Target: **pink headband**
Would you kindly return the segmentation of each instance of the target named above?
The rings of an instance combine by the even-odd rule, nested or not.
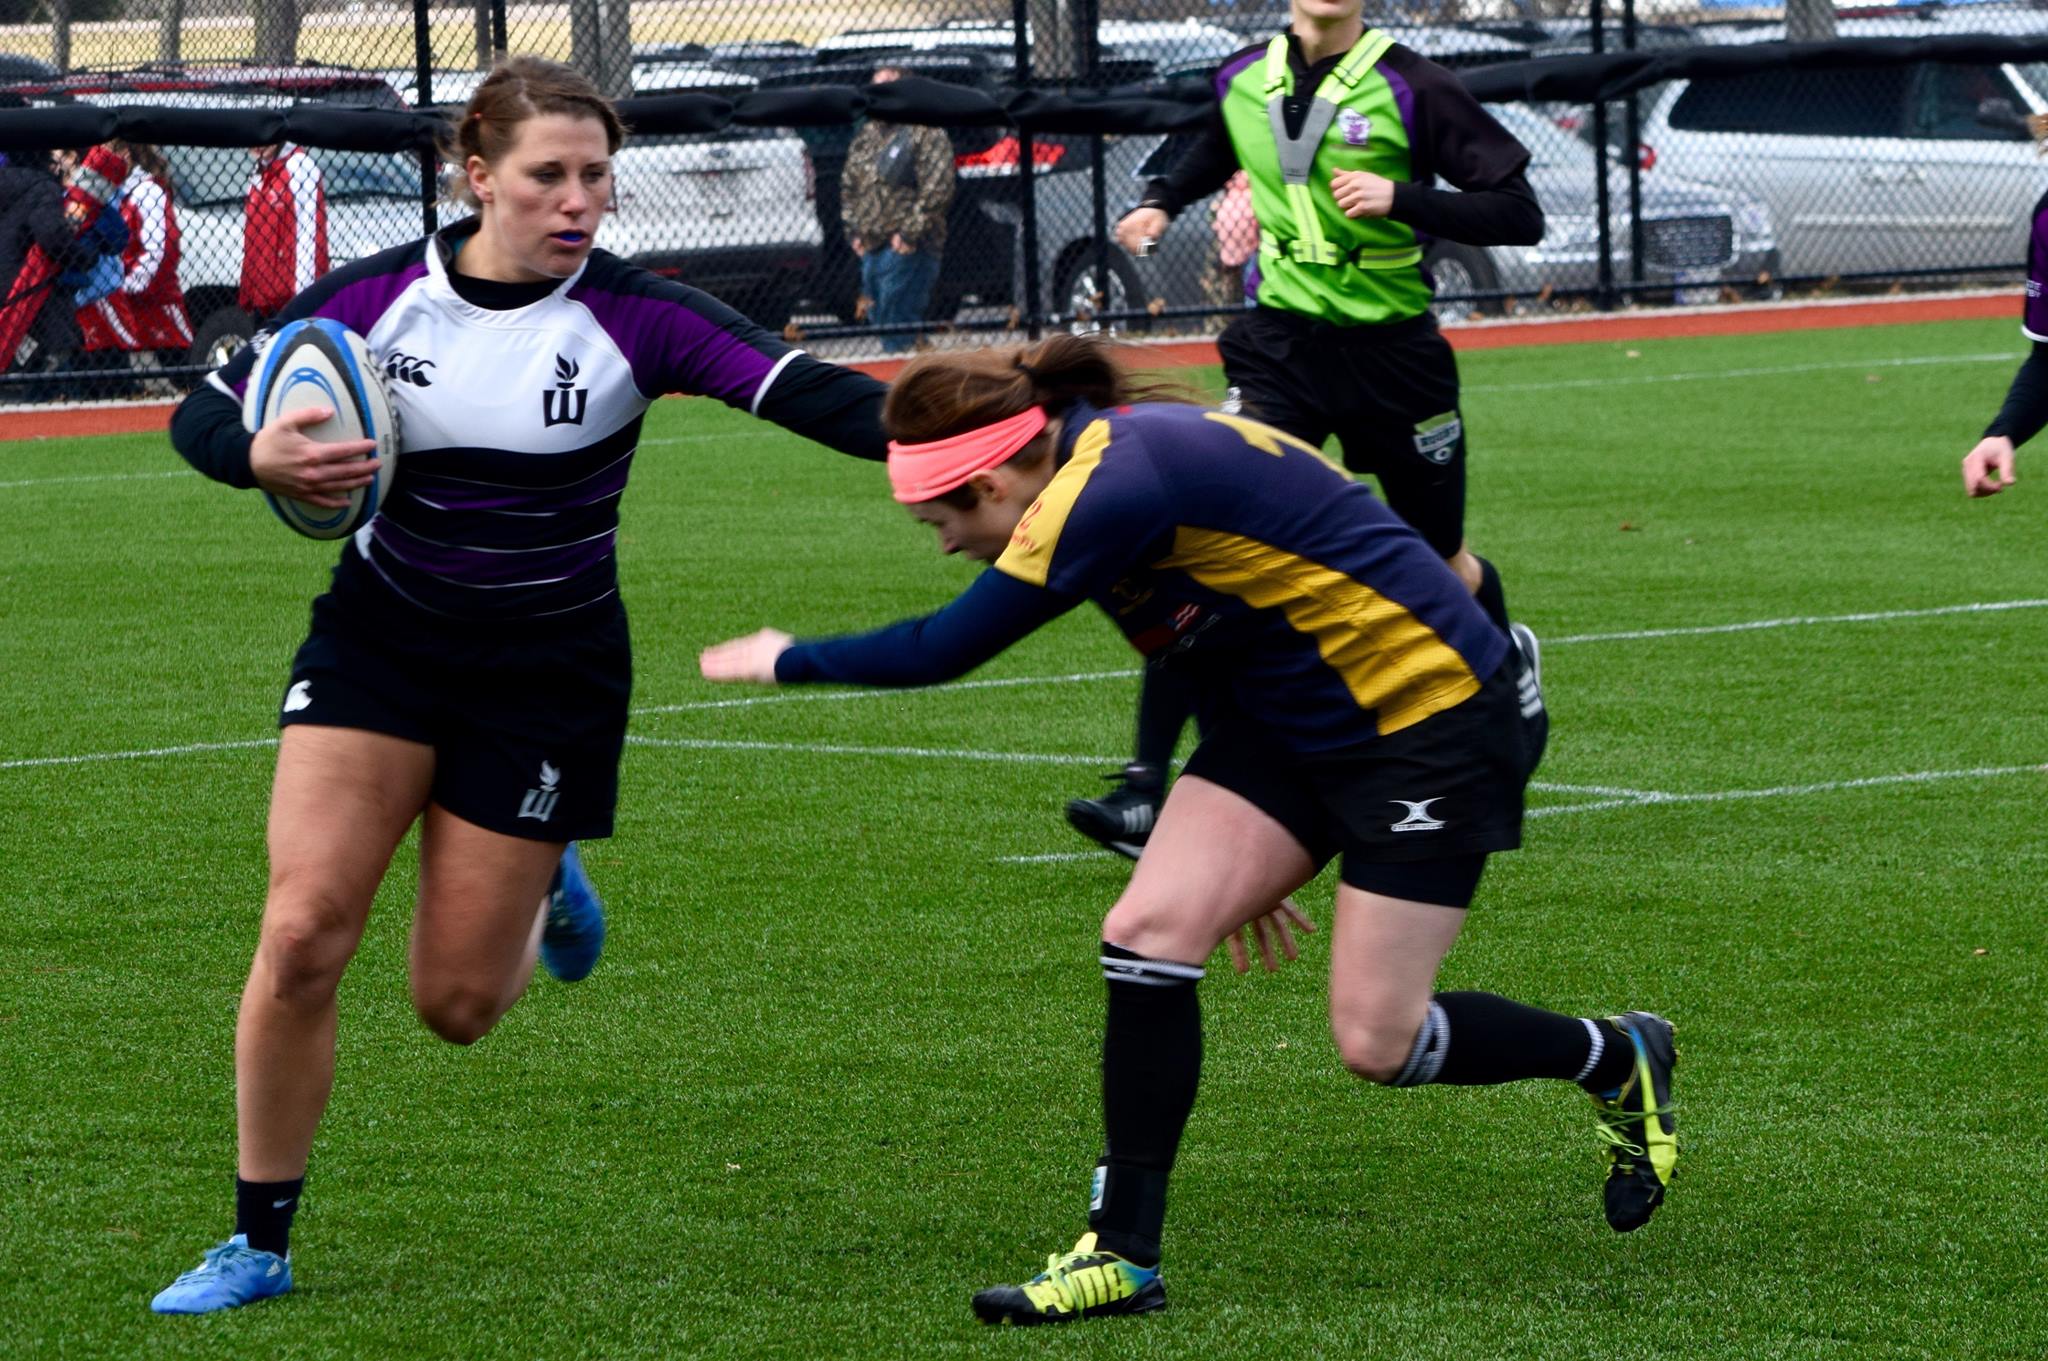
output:
[[[906,505],[929,501],[964,485],[974,474],[994,467],[1018,453],[1044,429],[1049,421],[1045,409],[1035,405],[1012,417],[938,441],[916,444],[889,441],[887,465],[894,499]]]

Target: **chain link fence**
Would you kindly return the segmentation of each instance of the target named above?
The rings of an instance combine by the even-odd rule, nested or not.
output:
[[[987,92],[1186,88],[1234,51],[1279,32],[1289,15],[1269,0],[836,0],[567,0],[563,3],[390,4],[271,0],[0,0],[0,105],[35,109],[82,103],[162,108],[161,143],[117,146],[100,187],[74,147],[8,151],[16,204],[48,165],[74,224],[111,201],[128,237],[111,267],[0,246],[0,352],[17,331],[0,401],[168,396],[231,350],[310,274],[412,238],[457,211],[436,201],[440,167],[416,152],[206,145],[210,111],[284,108],[310,101],[391,109],[462,103],[501,51],[568,59],[617,97],[863,87],[894,73]],[[1694,302],[2017,273],[2031,209],[2047,180],[2026,130],[2026,115],[2048,112],[2048,62],[1939,62],[1834,69],[1771,69],[1665,81],[1606,103],[1500,100],[1491,109],[1528,147],[1549,230],[1539,246],[1481,248],[1437,242],[1429,258],[1445,317],[1660,301]],[[616,201],[600,244],[719,295],[756,320],[830,354],[1062,325],[1156,334],[1213,332],[1242,305],[1246,215],[1227,192],[1182,214],[1148,259],[1111,245],[1107,228],[1175,158],[1188,133],[1037,133],[991,122],[883,136],[851,124],[735,125],[634,138],[616,161]],[[1731,49],[1783,40],[2048,34],[2048,9],[2005,3],[1842,10],[1802,0],[1785,9],[1647,0],[1445,0],[1386,10],[1368,1],[1367,21],[1464,74],[1507,63],[1599,52]],[[889,213],[916,213],[937,268],[923,316],[875,316],[867,272],[888,264]],[[928,168],[908,186],[877,177],[920,151]]]

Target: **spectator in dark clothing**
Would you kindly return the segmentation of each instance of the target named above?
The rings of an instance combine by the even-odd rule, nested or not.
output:
[[[7,151],[0,167],[0,287],[6,290],[0,301],[0,367],[11,369],[24,357],[35,368],[49,368],[64,362],[81,348],[82,338],[68,294],[52,306],[58,272],[89,266],[98,254],[92,243],[80,240],[76,225],[66,219],[64,189],[49,151]],[[22,353],[25,340],[35,342],[27,357]]]

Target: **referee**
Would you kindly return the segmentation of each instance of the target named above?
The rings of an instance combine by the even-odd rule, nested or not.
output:
[[[1530,152],[1492,118],[1451,72],[1362,23],[1362,0],[1293,0],[1289,31],[1225,60],[1214,76],[1218,105],[1185,154],[1117,226],[1118,242],[1137,255],[1164,232],[1172,216],[1221,188],[1239,168],[1247,172],[1260,233],[1252,291],[1258,305],[1228,326],[1217,343],[1232,396],[1227,404],[1318,447],[1336,434],[1348,469],[1376,476],[1386,502],[1446,559],[1498,627],[1508,627],[1498,574],[1464,545],[1465,445],[1455,358],[1429,311],[1434,287],[1422,260],[1431,238],[1482,246],[1536,243],[1543,235],[1543,214],[1525,175]],[[1152,667],[1141,704],[1136,758],[1108,797],[1070,802],[1067,815],[1078,829],[1128,856],[1143,848],[1163,793],[1165,773],[1189,709],[1170,667]]]

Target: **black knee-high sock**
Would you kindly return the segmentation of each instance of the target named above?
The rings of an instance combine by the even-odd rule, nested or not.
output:
[[[249,1182],[237,1176],[235,1183],[236,1195],[236,1233],[245,1235],[251,1248],[287,1257],[290,1230],[303,1188],[304,1178],[273,1182]]]
[[[1447,992],[1434,995],[1406,1066],[1390,1085],[1489,1085],[1538,1077],[1574,1081],[1592,1092],[1617,1088],[1626,1078],[1633,1059],[1633,1043],[1608,1020],[1570,1017],[1483,992]]]
[[[1174,667],[1147,667],[1143,677],[1137,720],[1135,762],[1158,772],[1161,782],[1169,768],[1180,736],[1193,710],[1194,698],[1192,687],[1186,676]]]
[[[1204,972],[1200,966],[1147,958],[1105,941],[1100,957],[1109,986],[1102,1066],[1106,1148],[1096,1170],[1089,1221],[1101,1247],[1147,1267],[1159,1261],[1167,1182],[1198,1086],[1202,1053],[1200,1013],[1196,987]]]
[[[1474,598],[1496,627],[1505,632],[1509,621],[1500,574],[1489,560],[1474,555],[1480,567],[1481,581]]]

